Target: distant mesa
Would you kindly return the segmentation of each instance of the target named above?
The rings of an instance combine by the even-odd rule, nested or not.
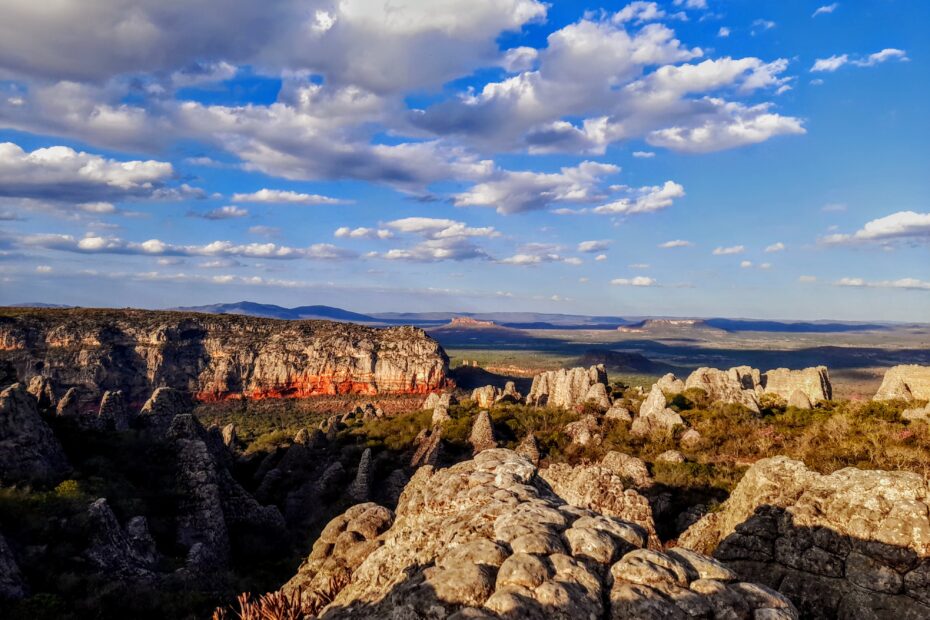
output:
[[[496,323],[492,321],[475,319],[470,317],[454,317],[446,327],[450,328],[465,329],[473,329],[490,328],[499,327]]]
[[[635,333],[674,329],[696,329],[700,328],[709,329],[716,329],[709,325],[705,320],[699,319],[647,319],[629,325],[617,327],[617,331],[624,333]]]

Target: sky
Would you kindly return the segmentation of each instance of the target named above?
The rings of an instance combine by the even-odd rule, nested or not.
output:
[[[625,316],[713,316],[795,319],[930,321],[930,37],[930,4],[921,0],[802,1],[690,0],[584,3],[525,0],[226,0],[221,10],[210,0],[58,0],[52,9],[33,0],[3,0],[0,4],[0,304],[39,302],[89,306],[164,308],[246,300],[290,306],[324,303],[357,311],[532,311]]]

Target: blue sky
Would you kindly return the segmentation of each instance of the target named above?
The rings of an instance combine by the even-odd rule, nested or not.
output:
[[[247,299],[290,306],[319,303],[360,311],[521,310],[599,314],[927,321],[930,317],[930,124],[927,119],[930,4],[921,1],[803,2],[696,0],[587,4],[530,0],[334,1],[285,0],[272,4],[232,0],[220,15],[209,2],[61,1],[52,12],[27,0],[9,0],[0,11],[0,304],[30,301],[100,306],[170,307]]]

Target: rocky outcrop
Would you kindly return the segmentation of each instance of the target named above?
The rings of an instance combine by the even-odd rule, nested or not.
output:
[[[98,424],[101,428],[121,431],[129,429],[130,425],[130,415],[121,390],[114,391],[106,391],[103,396],[99,408],[97,418]]]
[[[438,405],[443,405],[447,408],[458,402],[451,392],[439,393],[433,392],[428,395],[421,407],[424,410],[433,410]]]
[[[714,556],[727,562],[743,579],[754,579],[778,589],[794,601],[806,618],[930,618],[930,493],[926,479],[915,473],[859,470],[850,467],[825,476],[809,470],[801,463],[780,456],[756,462],[749,470],[719,511],[706,515],[681,536],[678,544],[698,551],[713,552]]]
[[[666,398],[658,384],[654,384],[647,398],[642,403],[638,414],[633,421],[631,428],[631,433],[638,436],[653,436],[670,433],[676,426],[684,425],[684,421],[678,413],[667,407]]]
[[[528,433],[521,441],[515,450],[517,454],[531,462],[533,465],[538,467],[541,457],[537,440],[533,433]]]
[[[238,443],[238,436],[236,424],[231,423],[224,426],[221,430],[222,442],[229,450],[236,450]]]
[[[0,484],[7,485],[22,483],[52,483],[62,478],[70,468],[60,443],[38,412],[35,398],[26,390],[23,384],[17,383],[0,392]]]
[[[414,453],[411,458],[410,467],[417,468],[426,465],[437,466],[442,450],[442,432],[441,427],[434,427],[427,429],[423,429],[417,436],[414,442],[416,447]]]
[[[682,392],[686,389],[685,382],[677,378],[673,373],[668,373],[660,378],[656,383],[662,391],[668,394],[678,394]]]
[[[48,378],[40,375],[35,375],[29,380],[27,389],[37,400],[37,406],[40,412],[49,411],[57,407],[57,401],[52,383]]]
[[[797,409],[808,410],[813,408],[813,404],[810,398],[804,391],[798,389],[793,391],[787,400],[787,406],[792,407]]]
[[[571,369],[563,369],[541,373],[534,377],[531,389],[526,399],[527,404],[541,406],[552,406],[570,408],[584,404],[587,400],[592,400],[601,406],[605,405],[603,398],[606,397],[607,377],[606,370],[602,364],[585,369],[580,367]],[[609,400],[604,408],[610,408]],[[601,389],[595,386],[601,383]]]
[[[210,315],[175,312],[131,310],[54,310],[20,309],[6,313],[0,322],[0,361],[10,361],[25,382],[38,375],[48,377],[60,388],[81,387],[98,394],[108,390],[123,389],[129,402],[137,407],[156,387],[170,387],[190,393],[202,401],[232,398],[304,397],[331,394],[425,394],[447,386],[448,359],[441,347],[421,330],[405,326],[382,329],[324,321],[286,321],[235,315]]]
[[[790,399],[794,393],[799,391],[807,397],[811,403],[815,404],[820,401],[832,399],[832,386],[826,366],[818,366],[799,370],[791,370],[783,368],[769,370],[762,374],[760,384],[765,394],[774,394],[785,400]]]
[[[371,492],[372,466],[371,448],[366,448],[362,454],[355,478],[347,490],[349,497],[357,501],[367,501],[370,497]]]
[[[479,408],[488,408],[500,402],[515,403],[521,402],[523,398],[521,394],[517,391],[514,381],[507,381],[503,389],[492,385],[488,385],[474,389],[471,394],[471,400],[475,401]]]
[[[633,419],[633,416],[628,408],[618,404],[614,403],[607,411],[605,414],[605,419],[618,421],[619,422],[631,423]]]
[[[631,484],[633,488],[640,489],[646,488],[653,485],[653,480],[644,461],[636,457],[617,451],[610,451],[601,458],[601,466],[605,467],[612,470],[616,474],[625,482]]]
[[[402,494],[392,526],[375,539],[368,534],[346,535],[342,519],[336,521],[316,557],[333,557],[339,538],[344,536],[352,558],[365,557],[354,569],[345,570],[334,560],[335,571],[348,576],[345,586],[337,579],[319,579],[306,562],[308,582],[327,580],[336,586],[325,593],[335,598],[317,615],[320,619],[391,618],[439,619],[492,618],[587,619],[719,617],[789,619],[798,617],[790,602],[765,587],[736,581],[733,573],[716,561],[682,549],[663,553],[644,549],[648,536],[638,525],[565,504],[538,480],[534,466],[511,451],[494,448],[447,469],[420,468]],[[370,531],[377,531],[388,519],[376,518]]]
[[[656,462],[663,463],[677,464],[684,463],[686,460],[683,454],[676,450],[668,450],[656,456]]]
[[[91,504],[87,511],[88,523],[91,530],[91,543],[84,555],[97,569],[110,577],[126,581],[149,581],[155,578],[154,570],[156,562],[155,544],[150,534],[145,517],[136,517],[129,521],[125,530],[120,525],[105,498],[100,498]]]
[[[576,421],[565,425],[563,432],[569,437],[572,444],[583,446],[600,444],[602,440],[599,430],[599,422],[595,416],[589,414]]]
[[[353,573],[370,554],[382,544],[379,536],[393,524],[394,514],[388,509],[370,502],[355,505],[328,523],[313,546],[310,554],[299,568],[297,574],[281,588],[284,593],[292,596],[299,593],[301,607],[310,614],[324,605],[334,594],[333,589],[344,587],[351,579]]]
[[[899,365],[891,368],[886,371],[882,382],[873,400],[890,400],[901,399],[909,402],[915,400],[930,400],[930,366],[912,365]]]
[[[80,403],[79,390],[74,387],[70,387],[56,405],[56,415],[59,417],[74,417],[80,415]]]
[[[497,443],[492,422],[487,411],[481,411],[475,417],[469,437],[469,442],[473,448],[473,453],[476,454],[484,450],[495,448],[497,447]]]
[[[5,600],[17,600],[23,598],[27,593],[27,588],[25,579],[5,538],[0,533],[0,601]]]
[[[756,413],[760,411],[756,386],[760,384],[761,374],[758,370],[745,366],[731,368],[727,371],[711,368],[703,367],[696,370],[688,377],[685,383],[686,389],[702,389],[712,401],[739,404]]]

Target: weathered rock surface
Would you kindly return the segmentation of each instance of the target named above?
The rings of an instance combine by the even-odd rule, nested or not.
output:
[[[799,389],[795,389],[787,400],[787,406],[805,410],[812,409],[813,403],[806,393]]]
[[[415,439],[416,450],[411,458],[410,466],[415,468],[427,465],[437,466],[442,450],[442,432],[441,427],[433,427],[431,428],[422,430]]]
[[[39,375],[35,375],[29,380],[27,389],[37,400],[37,405],[40,412],[54,409],[57,405],[57,400],[51,380],[46,377]]]
[[[919,400],[930,400],[930,366],[912,365],[899,365],[886,370],[882,383],[874,397],[874,400],[888,400],[901,399],[906,401]]]
[[[489,408],[495,403],[497,398],[501,393],[500,389],[492,385],[485,385],[485,386],[474,389],[471,394],[471,399],[481,408]]]
[[[685,390],[685,382],[677,378],[673,373],[668,373],[660,378],[656,383],[663,392],[670,394],[679,394]]]
[[[761,375],[759,371],[746,366],[739,366],[725,371],[717,369],[703,367],[696,370],[688,377],[685,383],[686,389],[698,388],[704,391],[712,401],[739,404],[757,413],[760,411],[756,386],[761,382]]]
[[[631,423],[633,420],[633,416],[629,409],[621,405],[615,403],[609,408],[605,414],[605,419],[614,420],[620,422]]]
[[[372,465],[371,448],[366,448],[362,454],[355,478],[347,490],[349,497],[357,501],[367,501],[370,497],[371,492],[372,470]]]
[[[702,440],[701,434],[696,430],[692,428],[683,433],[680,439],[681,446],[686,449],[694,449],[698,447]]]
[[[630,482],[634,488],[641,489],[649,487],[653,485],[653,480],[644,461],[636,457],[617,451],[610,451],[602,457],[601,462],[602,466],[610,469],[624,480]]]
[[[916,421],[918,420],[926,422],[930,422],[930,404],[923,407],[915,407],[904,410],[901,414],[902,419],[910,421]]]
[[[832,386],[826,366],[818,366],[799,370],[791,370],[783,368],[769,370],[761,375],[761,386],[765,394],[774,394],[788,401],[798,390],[814,405],[819,401],[832,399]]]
[[[129,429],[131,417],[121,390],[109,391],[108,389],[103,396],[99,408],[97,417],[98,423],[102,428],[122,431]]]
[[[539,449],[538,443],[533,433],[528,433],[521,441],[515,450],[517,454],[531,462],[534,466],[538,466],[541,457]]]
[[[15,600],[23,598],[27,592],[27,587],[25,579],[5,538],[0,533],[0,600]]]
[[[311,593],[319,591],[316,584],[327,583],[326,598],[334,594],[333,601],[318,614],[322,619],[362,618],[409,619],[470,618],[587,619],[720,617],[725,618],[798,618],[789,601],[762,586],[735,581],[733,573],[714,560],[684,550],[665,553],[643,549],[647,536],[638,525],[570,506],[552,494],[536,476],[534,466],[511,451],[496,449],[483,451],[472,460],[445,469],[421,468],[402,494],[392,526],[378,536],[372,536],[389,521],[386,514],[371,518],[365,532],[346,537],[348,513],[332,522],[297,577],[286,588],[304,584]],[[378,507],[364,504],[353,509],[374,511]],[[352,560],[334,560],[340,553]],[[331,569],[315,567],[329,561]],[[312,593],[304,602],[311,606]]]
[[[697,551],[710,552],[726,562],[744,579],[753,579],[772,586],[793,600],[806,618],[930,618],[930,493],[926,479],[915,473],[859,470],[850,467],[825,476],[809,470],[801,463],[780,456],[756,462],[749,470],[719,511],[706,515],[680,537],[679,544]]]
[[[497,447],[497,443],[492,422],[488,411],[480,411],[474,419],[468,443],[472,444],[474,455],[484,450],[495,448]]]
[[[60,443],[38,412],[35,399],[20,382],[0,391],[0,484],[6,485],[20,483],[52,483],[64,476],[70,468]]]
[[[79,386],[98,394],[108,390],[123,389],[129,402],[138,406],[156,387],[170,387],[193,394],[200,401],[245,396],[252,398],[338,394],[423,394],[446,387],[449,360],[440,346],[420,329],[404,327],[382,329],[324,321],[286,321],[234,315],[209,315],[174,312],[131,310],[53,310],[23,309],[6,315],[0,325],[0,361],[10,361],[25,382],[38,375],[47,376],[63,389]]]
[[[113,578],[124,580],[151,580],[155,578],[154,568],[156,563],[155,544],[149,533],[147,523],[144,517],[136,517],[129,521],[125,530],[120,525],[105,498],[101,498],[91,503],[87,513],[89,526],[91,530],[91,542],[84,555],[97,569]]]
[[[599,423],[597,418],[593,415],[588,414],[576,421],[565,425],[563,431],[570,439],[571,443],[583,446],[590,445],[599,445],[602,440],[599,430]]]
[[[78,388],[72,387],[67,390],[62,398],[58,402],[56,408],[56,415],[59,417],[74,417],[80,414],[80,398]]]
[[[586,369],[582,367],[543,372],[534,377],[531,389],[526,399],[527,404],[541,406],[545,405],[570,408],[583,404],[589,399],[600,400],[600,391],[593,387],[597,384],[603,384],[606,396],[607,374],[603,365],[597,365]],[[609,408],[610,404],[608,401],[605,408]],[[601,407],[605,403],[600,402]]]
[[[682,453],[676,450],[668,450],[656,456],[656,462],[673,463],[673,464],[684,463],[686,459]]]
[[[639,413],[633,421],[631,431],[634,435],[647,436],[669,433],[675,426],[684,425],[684,421],[678,413],[667,407],[666,398],[658,384],[654,384],[647,398],[641,405]]]

